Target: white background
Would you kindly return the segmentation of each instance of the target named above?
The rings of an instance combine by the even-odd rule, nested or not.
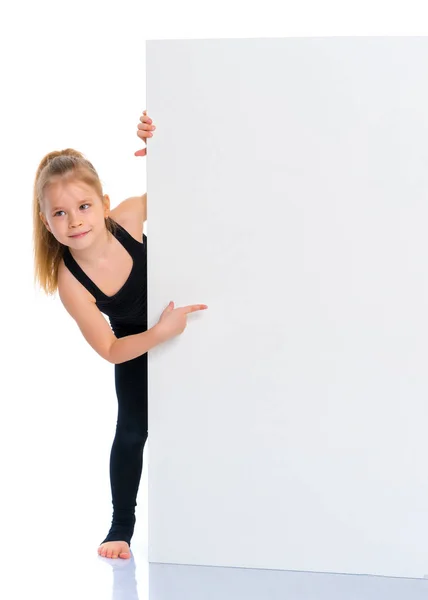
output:
[[[74,557],[84,544],[93,552],[106,533],[111,513],[108,471],[108,457],[114,432],[116,409],[112,366],[106,363],[88,346],[57,298],[49,299],[32,289],[32,186],[38,163],[48,151],[72,146],[86,154],[96,167],[114,206],[123,199],[146,190],[145,159],[132,156],[134,151],[144,146],[135,134],[139,116],[146,105],[145,40],[167,39],[246,38],[257,37],[393,35],[427,35],[424,2],[316,1],[247,3],[242,1],[219,0],[214,3],[158,1],[88,2],[76,0],[71,8],[57,2],[42,0],[38,2],[3,3],[0,12],[0,36],[2,91],[0,99],[1,139],[0,145],[2,226],[0,235],[2,343],[0,410],[0,465],[2,476],[2,537],[9,575],[20,572],[20,561],[32,557]],[[254,114],[254,154],[264,133],[266,114]],[[146,497],[144,473],[138,511],[140,522],[144,522]],[[46,582],[37,562],[31,576],[20,580],[33,585],[38,575]],[[94,527],[90,534],[81,524],[85,514]],[[227,143],[228,131],[218,124],[218,134]],[[180,140],[186,136],[186,122],[179,122]],[[157,121],[158,133],[163,124]]]

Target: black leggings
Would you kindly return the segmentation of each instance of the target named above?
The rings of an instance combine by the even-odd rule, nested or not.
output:
[[[110,475],[113,511],[113,516],[111,528],[106,538],[103,542],[123,540],[130,544],[134,529],[136,500],[143,466],[143,451],[148,435],[148,354],[146,353],[129,361],[119,364],[115,364],[115,384],[118,403],[118,416],[115,436],[110,454]]]

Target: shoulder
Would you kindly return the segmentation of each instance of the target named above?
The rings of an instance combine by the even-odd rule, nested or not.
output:
[[[57,286],[58,292],[61,302],[65,305],[69,303],[74,297],[89,301],[95,304],[96,300],[94,296],[80,283],[67,267],[62,258],[58,266],[58,275]]]
[[[131,236],[141,243],[143,236],[143,230],[145,218],[145,209],[143,201],[144,195],[129,198],[120,203],[117,207],[110,211],[110,217],[129,232]]]
[[[132,213],[128,215],[120,215],[117,219],[112,213],[111,217],[121,226],[134,238],[141,243],[143,239],[143,223],[137,220]]]
[[[97,306],[95,300],[92,296],[74,277],[69,271],[62,260],[59,265],[58,278],[58,291],[63,305],[72,318],[74,319],[85,339],[100,356],[111,362],[110,355],[110,350],[116,338],[109,324]]]

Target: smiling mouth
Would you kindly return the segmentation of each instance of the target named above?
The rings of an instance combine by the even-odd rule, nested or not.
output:
[[[87,234],[90,230],[86,231],[88,232],[82,232],[84,233],[76,234],[68,237],[82,237]]]

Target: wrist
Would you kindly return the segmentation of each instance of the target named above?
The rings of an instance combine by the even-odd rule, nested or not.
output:
[[[156,342],[158,344],[162,343],[168,339],[165,329],[159,321],[157,324],[152,327],[152,332]]]

